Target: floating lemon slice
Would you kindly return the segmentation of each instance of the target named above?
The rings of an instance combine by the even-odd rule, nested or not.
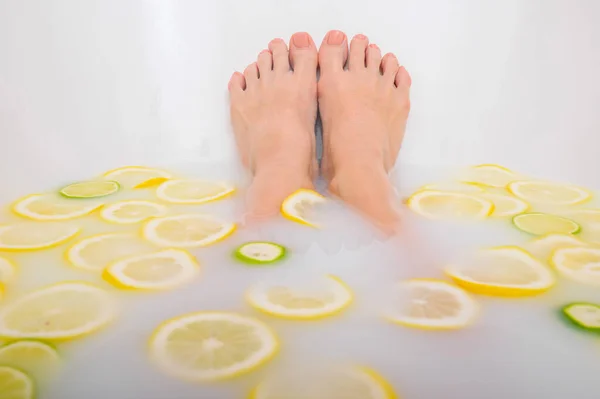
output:
[[[583,209],[569,212],[568,216],[572,218],[577,222],[587,228],[598,230],[600,231],[600,210],[596,209]]]
[[[325,197],[315,191],[307,189],[299,189],[284,200],[281,207],[281,212],[283,216],[290,220],[313,227],[319,227],[319,225],[314,221],[310,219],[309,214],[310,210],[316,205],[325,203],[326,201]]]
[[[247,373],[261,366],[274,356],[278,348],[278,340],[275,334],[268,326],[257,320],[233,313],[221,312],[199,312],[185,315],[164,322],[155,330],[150,340],[150,351],[152,359],[165,372],[178,378],[191,381],[207,381],[224,379]]]
[[[68,249],[65,255],[70,264],[74,267],[91,271],[101,271],[110,263],[124,257],[135,255],[146,252],[149,246],[144,243],[133,234],[123,233],[115,233],[111,234],[104,234],[88,237],[76,243]]]
[[[163,183],[157,188],[156,193],[157,197],[162,200],[167,202],[179,204],[200,204],[220,199],[229,195],[235,191],[234,187],[228,184],[221,182],[213,182],[201,180],[191,180],[179,179],[177,180],[170,180]]]
[[[80,282],[65,282],[38,289],[3,307],[0,311],[0,336],[12,339],[32,338],[37,339],[63,340],[79,338],[89,334],[103,327],[113,319],[115,310],[113,300],[107,292],[88,283]]]
[[[162,170],[141,166],[127,166],[106,172],[103,176],[106,179],[116,181],[125,187],[142,188],[150,187],[161,183],[172,177],[170,173]]]
[[[583,247],[570,247],[557,249],[552,253],[550,261],[551,265],[563,276],[577,282],[589,285],[600,285],[600,248]]]
[[[0,257],[0,284],[7,284],[12,282],[15,278],[17,273],[17,269],[15,265],[10,261],[6,258]]]
[[[595,304],[587,303],[573,303],[563,307],[562,310],[563,314],[573,323],[578,327],[591,332],[600,332],[600,306]]]
[[[153,217],[164,216],[167,212],[167,208],[160,204],[154,202],[141,200],[125,200],[104,207],[100,213],[101,218],[105,221],[122,224],[131,224],[138,223]]]
[[[33,399],[35,395],[35,389],[33,380],[25,373],[17,369],[6,366],[0,366],[0,399]]]
[[[171,247],[178,247],[183,248],[208,246],[224,239],[233,233],[236,227],[235,223],[226,223],[210,216],[197,214],[185,214],[181,215],[157,218],[153,219],[146,223],[143,229],[143,235],[149,241],[157,245]]]
[[[120,288],[146,290],[168,290],[182,285],[190,281],[199,274],[199,266],[195,258],[186,251],[175,249],[167,249],[160,251],[126,258],[118,261],[110,265],[105,269],[104,274],[105,278],[111,283]]]
[[[235,250],[234,255],[235,257],[245,263],[254,264],[270,264],[278,261],[285,257],[287,251],[285,247],[271,242],[250,242],[242,245]]]
[[[475,195],[455,192],[448,192],[429,190],[424,190],[413,194],[408,200],[408,205],[410,209],[419,214],[428,218],[435,219],[455,219],[459,218],[476,219],[481,219],[490,216],[494,210],[494,206],[492,202]]]
[[[46,249],[52,247],[60,245],[78,234],[80,230],[78,227],[69,225],[47,224],[23,223],[19,224],[0,226],[0,250],[11,251],[25,251]]]
[[[574,205],[582,203],[590,199],[593,195],[588,191],[579,187],[541,181],[516,181],[509,184],[506,188],[515,196],[527,202],[552,205]]]
[[[474,320],[478,312],[478,307],[476,303],[467,292],[460,288],[446,282],[432,279],[413,279],[400,284],[398,292],[400,308],[396,308],[386,313],[386,318],[392,322],[414,328],[438,330],[457,329],[465,327]]]
[[[272,316],[284,318],[301,320],[322,318],[336,314],[347,308],[352,301],[353,295],[348,286],[336,277],[328,276],[318,281],[312,281],[307,286],[297,282],[277,283],[265,283],[257,284],[248,291],[246,298],[249,304],[256,309]]]
[[[120,184],[114,181],[89,181],[87,182],[80,182],[69,185],[60,190],[60,194],[68,198],[94,198],[108,196],[120,190]]]
[[[20,216],[40,221],[54,221],[72,219],[87,215],[101,207],[101,203],[93,203],[69,200],[54,195],[44,194],[35,194],[26,197],[20,200],[13,205],[13,211]]]
[[[49,344],[40,341],[26,340],[15,341],[0,347],[0,364],[7,365],[17,368],[39,378],[40,376],[50,374],[56,371],[61,365],[61,359],[55,347]]]
[[[560,234],[577,234],[580,230],[580,226],[572,220],[562,217],[554,215],[542,213],[526,213],[518,215],[513,218],[513,224],[520,230],[535,235]]]
[[[499,194],[484,194],[482,197],[490,201],[494,204],[494,209],[491,217],[501,218],[502,217],[509,217],[517,215],[523,213],[529,209],[529,204],[517,198],[511,196]]]
[[[428,184],[421,187],[417,191],[427,190],[440,191],[461,192],[475,194],[479,193],[480,194],[485,192],[486,190],[481,186],[474,184],[459,182],[447,182],[441,183]]]
[[[551,271],[526,251],[518,247],[505,246],[480,251],[471,259],[461,266],[451,266],[446,269],[446,273],[459,285],[471,292],[487,295],[508,296],[525,296],[539,294],[548,290],[555,284],[555,277]]]
[[[544,260],[550,259],[548,258],[556,249],[568,247],[577,247],[588,246],[587,243],[570,234],[551,234],[533,239],[529,244],[529,249],[531,253],[539,259]]]
[[[506,168],[499,165],[489,164],[484,164],[469,168],[465,173],[465,175],[461,180],[463,183],[476,184],[493,187],[506,187],[509,183],[518,179],[518,175]]]

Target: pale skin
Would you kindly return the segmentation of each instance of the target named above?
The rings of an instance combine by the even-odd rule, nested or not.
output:
[[[304,32],[294,33],[287,46],[282,39],[274,39],[243,72],[234,72],[229,83],[232,124],[242,163],[253,175],[247,198],[247,212],[254,218],[263,218],[278,214],[282,201],[299,188],[313,188],[313,181],[317,174],[314,127],[318,108],[322,117],[324,154],[322,164],[322,172],[328,183],[330,191],[371,220],[386,232],[395,232],[399,224],[398,201],[387,174],[394,166],[401,145],[410,108],[409,93],[412,79],[391,52],[382,56],[380,48],[363,35],[356,35],[350,41],[342,31],[329,31],[318,49],[310,35]],[[317,68],[320,68],[320,78],[317,82]]]

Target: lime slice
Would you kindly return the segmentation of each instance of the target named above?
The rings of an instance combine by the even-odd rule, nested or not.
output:
[[[34,398],[35,389],[32,379],[25,373],[15,368],[4,366],[0,366],[0,399],[30,399]]]
[[[81,182],[72,184],[65,187],[60,190],[60,194],[68,198],[94,198],[107,196],[115,193],[120,190],[120,186],[118,182],[114,181],[90,181],[86,182]]]
[[[238,247],[234,253],[234,256],[238,259],[246,263],[253,264],[268,264],[276,262],[282,259],[286,254],[286,248],[278,244],[270,242],[249,242]]]
[[[580,226],[575,222],[566,218],[554,215],[542,213],[526,213],[518,215],[513,218],[513,224],[520,230],[535,235],[560,234],[577,234],[580,230]]]
[[[23,340],[10,343],[0,347],[0,364],[12,366],[36,376],[38,376],[50,373],[59,368],[61,364],[61,359],[55,347],[49,344],[40,341],[28,340]]]
[[[562,310],[563,314],[573,323],[577,326],[588,331],[600,332],[600,305],[588,303],[573,303],[563,307]]]

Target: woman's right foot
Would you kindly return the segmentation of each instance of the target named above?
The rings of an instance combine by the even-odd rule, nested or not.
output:
[[[347,36],[339,31],[330,31],[324,39],[319,51],[320,79],[318,83],[319,106],[323,125],[324,152],[323,157],[323,172],[329,183],[331,191],[387,231],[394,231],[399,221],[395,192],[388,179],[388,172],[393,168],[403,139],[410,108],[409,92],[412,80],[405,68],[400,66],[396,57],[391,52],[382,57],[380,49],[363,35],[357,35],[352,39],[349,50]]]

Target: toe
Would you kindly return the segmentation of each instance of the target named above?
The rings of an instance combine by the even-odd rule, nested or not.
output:
[[[402,65],[398,70],[395,76],[395,85],[399,88],[404,88],[409,89],[412,83],[412,80],[409,73],[408,72]]]
[[[281,39],[273,39],[269,44],[269,50],[271,51],[273,59],[273,71],[282,71],[286,72],[290,70],[288,49],[286,43]]]
[[[305,32],[299,32],[292,35],[290,42],[290,60],[291,66],[295,73],[303,75],[307,75],[311,74],[316,77],[317,59],[317,51],[316,46],[311,36]]]
[[[350,46],[350,50],[348,64],[348,68],[350,71],[364,69],[366,66],[366,52],[369,41],[365,35],[359,34],[352,39]]]
[[[381,61],[381,51],[376,44],[369,44],[367,50],[366,61],[366,65],[368,69],[373,71],[379,73],[380,69]]]
[[[233,94],[233,93],[237,93],[242,92],[244,89],[245,91],[246,83],[244,75],[239,72],[234,72],[229,81],[228,86],[229,91]]]
[[[272,56],[271,52],[266,49],[260,52],[257,58],[257,64],[259,72],[259,76],[262,78],[266,76],[270,71],[271,73],[273,63]]]
[[[250,87],[258,81],[258,66],[256,62],[253,63],[249,65],[248,65],[244,71],[244,75],[247,87]]]
[[[347,36],[341,31],[334,30],[329,32],[328,32],[323,41],[319,50],[319,62],[320,70],[324,73],[339,71],[343,70],[348,55]]]
[[[397,70],[398,72],[399,65],[398,61],[395,55],[391,53],[386,53],[382,59],[381,64],[381,71],[384,77],[386,77],[390,82],[394,81]]]

